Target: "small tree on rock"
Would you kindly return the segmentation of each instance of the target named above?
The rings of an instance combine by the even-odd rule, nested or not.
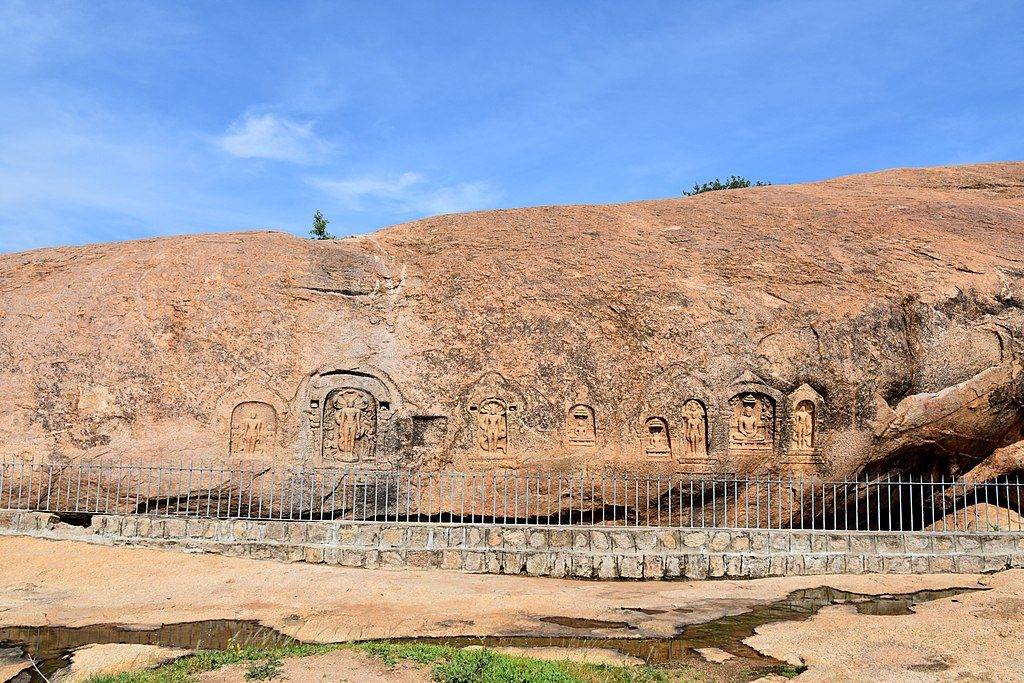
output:
[[[313,226],[310,233],[312,239],[323,240],[335,239],[335,237],[327,231],[327,227],[330,221],[324,217],[321,211],[317,210],[314,214],[313,219]]]
[[[711,181],[700,184],[695,184],[691,190],[682,192],[684,196],[690,196],[711,191],[737,189],[747,188],[753,186],[767,186],[771,184],[770,182],[758,181],[754,183],[740,176],[732,175],[725,183],[717,178]]]

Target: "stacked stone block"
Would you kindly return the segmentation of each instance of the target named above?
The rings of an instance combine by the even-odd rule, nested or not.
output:
[[[252,558],[319,563],[371,569],[436,568],[469,572],[597,579],[705,579],[848,573],[896,573],[979,572],[1024,566],[1024,535],[1003,533],[977,534],[903,532],[832,532],[824,531],[465,525],[451,524],[251,521],[114,516],[96,516],[90,531],[108,542],[178,548]]]

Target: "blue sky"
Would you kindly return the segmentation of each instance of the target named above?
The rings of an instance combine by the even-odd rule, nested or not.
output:
[[[467,2],[56,2],[0,0],[0,251],[194,232],[272,228],[306,234],[314,209],[323,210],[341,236],[437,213],[539,204],[613,202],[676,195],[696,182],[734,173],[784,184],[884,168],[1024,159],[1024,2]]]

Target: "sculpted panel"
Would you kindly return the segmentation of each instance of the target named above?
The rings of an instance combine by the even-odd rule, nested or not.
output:
[[[662,417],[650,417],[645,422],[643,428],[644,452],[646,456],[653,457],[668,457],[671,452],[671,447],[669,431],[667,422]]]
[[[683,460],[688,462],[701,461],[707,459],[707,414],[704,405],[699,401],[692,399],[684,404],[683,409],[684,431],[684,447]]]
[[[374,455],[378,407],[376,399],[369,393],[361,389],[347,387],[334,390],[328,394],[324,404],[322,449],[324,462],[351,462],[372,461]]]
[[[596,425],[594,409],[590,405],[576,404],[569,408],[567,415],[567,430],[568,442],[570,447],[588,448],[596,445]]]
[[[729,444],[731,448],[744,449],[771,449],[774,444],[774,403],[771,398],[762,394],[748,392],[736,396],[729,401],[732,411],[729,435]]]
[[[230,421],[230,455],[237,457],[248,457],[269,456],[273,454],[277,425],[277,412],[271,405],[258,401],[248,401],[238,404],[232,411]]]
[[[476,423],[476,444],[479,451],[485,456],[496,456],[508,454],[508,425],[507,421],[508,407],[506,403],[500,399],[491,397],[469,407],[470,412],[475,415]]]
[[[791,450],[797,452],[813,452],[815,448],[815,431],[814,426],[815,422],[814,415],[815,411],[814,402],[807,400],[798,402],[792,416],[792,431]]]

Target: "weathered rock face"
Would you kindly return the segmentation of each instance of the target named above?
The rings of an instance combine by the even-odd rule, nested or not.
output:
[[[757,472],[796,469],[840,476],[891,471],[927,474],[1024,471],[1013,447],[1024,428],[1020,354],[1024,327],[1024,163],[883,172],[806,185],[776,186],[610,206],[543,207],[436,217],[345,240],[318,242],[278,233],[216,234],[0,255],[0,442],[6,455],[62,461],[110,456],[176,463],[182,459],[342,464],[370,468],[516,468],[528,471],[588,470]]]

